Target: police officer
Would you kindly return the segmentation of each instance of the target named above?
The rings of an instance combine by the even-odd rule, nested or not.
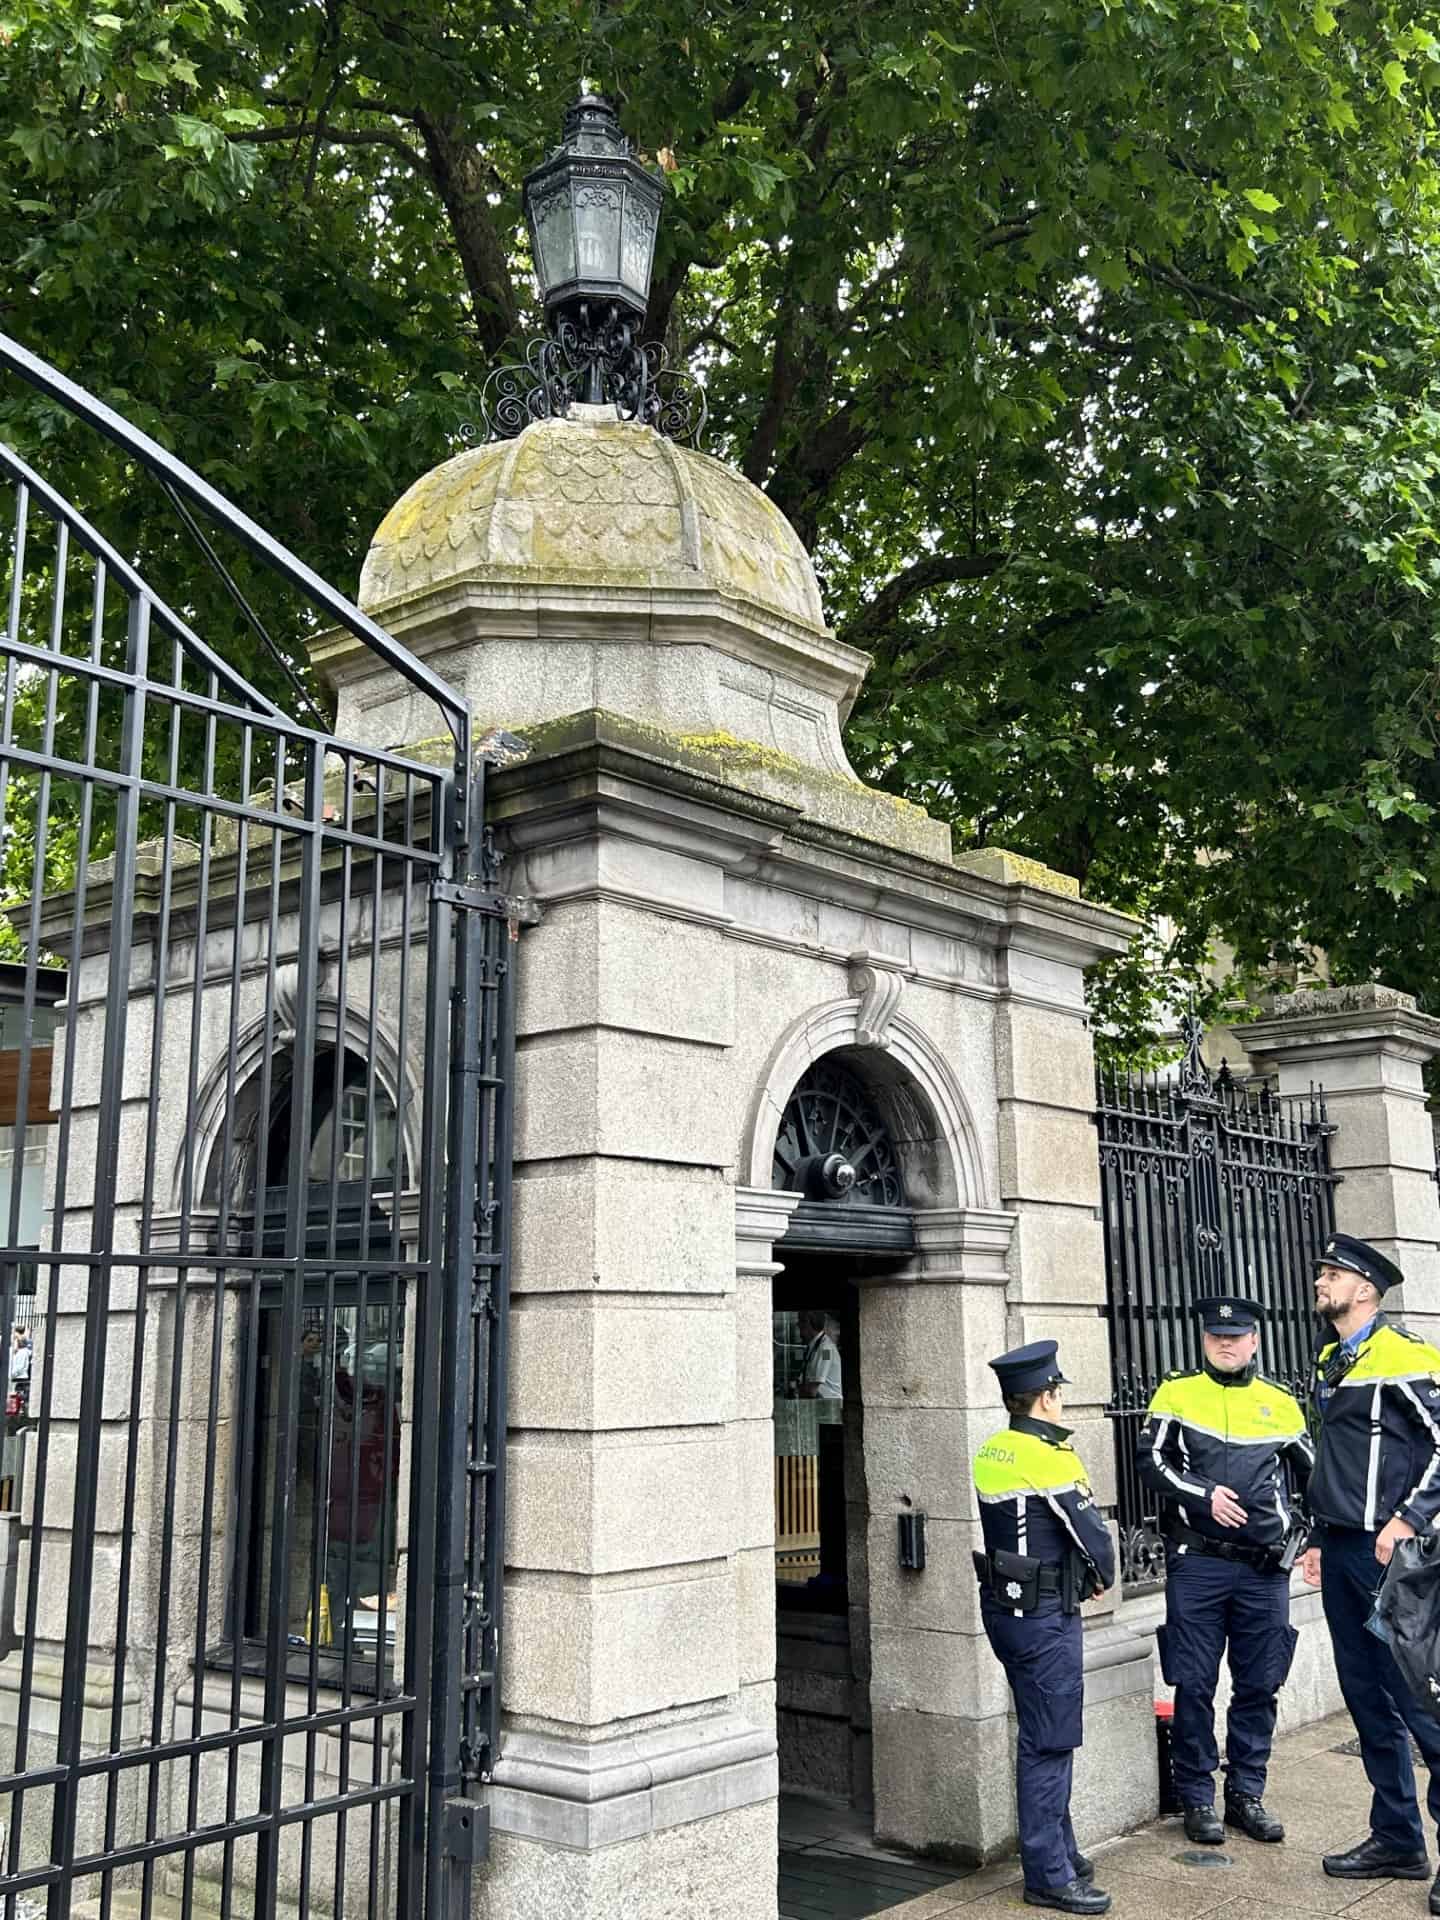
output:
[[[1318,1527],[1318,1545],[1305,1556],[1306,1579],[1320,1586],[1342,1693],[1359,1735],[1363,1763],[1372,1788],[1369,1837],[1353,1849],[1323,1857],[1324,1871],[1335,1877],[1425,1879],[1430,1873],[1407,1736],[1413,1735],[1430,1769],[1429,1810],[1440,1823],[1440,1725],[1412,1698],[1387,1646],[1365,1628],[1376,1592],[1397,1541],[1436,1527],[1440,1509],[1440,1351],[1392,1322],[1379,1310],[1383,1295],[1404,1278],[1396,1264],[1364,1241],[1336,1232],[1323,1245],[1316,1283],[1316,1309],[1333,1334],[1317,1355],[1314,1389],[1321,1422],[1309,1501]],[[1429,1893],[1429,1911],[1440,1915],[1439,1875]]]
[[[1055,1342],[1041,1340],[991,1360],[1011,1422],[980,1449],[973,1466],[986,1551],[975,1554],[984,1629],[1010,1683],[1017,1715],[1016,1789],[1025,1903],[1073,1914],[1106,1913],[1111,1897],[1093,1886],[1093,1868],[1077,1848],[1069,1813],[1074,1750],[1082,1743],[1083,1674],[1079,1604],[1112,1584],[1115,1570],[1111,1535],[1095,1506],[1081,1462],[1068,1443],[1070,1431],[1059,1425],[1064,1385]]]
[[[1289,1571],[1303,1534],[1286,1485],[1292,1478],[1302,1497],[1314,1462],[1301,1407],[1288,1392],[1256,1371],[1261,1308],[1238,1296],[1214,1296],[1196,1303],[1202,1323],[1203,1364],[1198,1371],[1169,1374],[1152,1399],[1138,1447],[1139,1476],[1161,1498],[1166,1550],[1166,1623],[1159,1633],[1162,1673],[1175,1690],[1172,1746],[1174,1777],[1188,1839],[1199,1844],[1220,1844],[1225,1830],[1215,1812],[1213,1778],[1219,1759],[1214,1728],[1214,1697],[1227,1641],[1233,1686],[1226,1733],[1225,1823],[1264,1843],[1284,1840],[1284,1826],[1265,1810],[1262,1799],[1276,1720],[1278,1690],[1289,1671],[1297,1635],[1289,1624]]]

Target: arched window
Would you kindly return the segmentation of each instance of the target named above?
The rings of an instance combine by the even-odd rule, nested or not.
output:
[[[250,1437],[237,1462],[240,1531],[235,1558],[235,1615],[241,1639],[258,1655],[276,1606],[282,1607],[296,1675],[309,1673],[313,1653],[320,1679],[383,1688],[389,1684],[395,1634],[401,1392],[404,1358],[405,1286],[394,1206],[407,1183],[396,1104],[365,1057],[331,1048],[316,1054],[307,1104],[298,1099],[293,1057],[274,1063],[268,1115],[256,1116],[245,1204],[249,1244],[262,1256],[278,1255],[294,1244],[293,1212],[303,1209],[304,1233],[299,1262],[271,1271],[259,1268],[250,1283],[251,1336],[245,1341],[241,1432]],[[291,1189],[296,1125],[305,1124],[301,1193]],[[288,1477],[288,1514],[282,1530],[279,1488]],[[288,1370],[291,1418],[282,1426]],[[286,1352],[286,1324],[294,1328],[294,1352]]]
[[[404,1184],[396,1108],[390,1094],[361,1055],[348,1048],[340,1064],[334,1047],[318,1052],[312,1071],[308,1123],[307,1177],[311,1186],[327,1188],[333,1183],[355,1191],[368,1183],[372,1190],[389,1193]],[[256,1141],[250,1168],[250,1184],[253,1191],[261,1152],[265,1160],[264,1187],[270,1191],[287,1187],[297,1111],[293,1056],[286,1056],[276,1073],[268,1124]]]
[[[839,1060],[829,1056],[808,1068],[787,1100],[774,1150],[773,1186],[781,1191],[801,1191],[807,1201],[882,1208],[901,1208],[907,1203],[899,1159],[888,1125],[871,1092],[858,1073]]]

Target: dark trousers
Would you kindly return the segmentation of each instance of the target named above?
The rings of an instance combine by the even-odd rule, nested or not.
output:
[[[1387,1646],[1365,1627],[1383,1571],[1374,1556],[1374,1534],[1327,1529],[1321,1540],[1322,1599],[1343,1696],[1359,1735],[1363,1764],[1372,1789],[1371,1833],[1397,1851],[1412,1854],[1425,1852],[1426,1840],[1417,1805],[1415,1781],[1407,1733],[1412,1734],[1429,1768],[1428,1806],[1432,1818],[1440,1825],[1440,1724],[1412,1697]]]
[[[1074,1749],[1083,1742],[1083,1661],[1080,1615],[1060,1613],[1058,1600],[1041,1603],[1052,1610],[1019,1617],[995,1607],[987,1597],[981,1608],[989,1642],[1003,1665],[1014,1697],[1017,1719],[1016,1784],[1018,1829],[1025,1885],[1034,1889],[1061,1887],[1075,1877],[1076,1846],[1069,1810]]]
[[[1175,1787],[1183,1806],[1213,1804],[1213,1777],[1220,1760],[1215,1735],[1215,1696],[1222,1658],[1228,1643],[1232,1688],[1226,1733],[1226,1792],[1238,1796],[1263,1796],[1276,1719],[1278,1690],[1290,1670],[1297,1635],[1289,1625],[1289,1581],[1286,1575],[1203,1554],[1191,1549],[1169,1555],[1166,1592],[1167,1620],[1159,1635],[1162,1674],[1175,1689],[1172,1748]]]

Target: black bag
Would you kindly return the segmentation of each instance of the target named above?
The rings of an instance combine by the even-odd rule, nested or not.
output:
[[[1003,1607],[1024,1613],[1034,1612],[1040,1602],[1041,1576],[1045,1562],[996,1548],[988,1553],[975,1552],[972,1556],[980,1583]]]
[[[1440,1717],[1440,1536],[1429,1534],[1399,1541],[1393,1553],[1376,1602],[1375,1616],[1386,1631],[1393,1656],[1414,1697],[1431,1713]]]

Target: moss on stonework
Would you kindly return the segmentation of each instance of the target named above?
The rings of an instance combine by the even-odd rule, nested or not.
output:
[[[1008,884],[1020,884],[1072,898],[1079,898],[1081,890],[1078,878],[1057,871],[1034,859],[998,848],[988,847],[954,852],[953,859],[956,868]]]
[[[501,723],[529,744],[532,760],[560,754],[572,747],[594,741],[629,750],[794,808],[816,822],[860,839],[942,862],[948,859],[948,832],[909,800],[868,787],[854,778],[811,767],[774,748],[721,731],[686,735],[602,710],[589,710],[532,725],[518,721]]]

